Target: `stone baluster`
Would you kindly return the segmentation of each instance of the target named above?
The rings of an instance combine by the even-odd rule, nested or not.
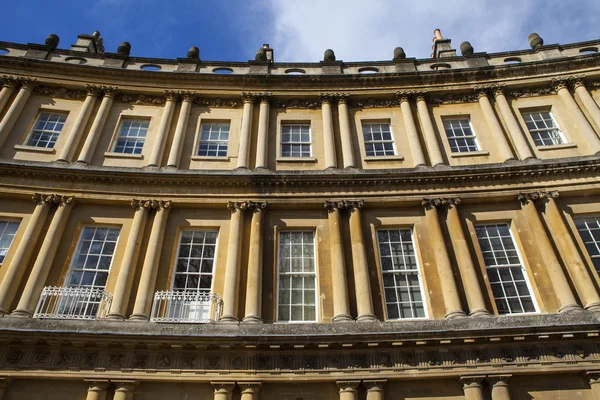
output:
[[[243,93],[242,97],[243,103],[243,111],[240,135],[239,147],[237,163],[237,168],[249,168],[249,157],[251,138],[252,119],[254,106],[255,96],[248,93]]]
[[[88,85],[86,89],[87,94],[80,111],[76,119],[58,158],[58,161],[71,162],[73,155],[79,144],[95,105],[100,91],[100,87]]]
[[[267,205],[267,202],[249,202],[249,209],[252,213],[248,262],[246,293],[245,315],[243,321],[245,323],[262,323],[262,296],[263,240],[263,215]]]
[[[525,160],[534,157],[527,140],[517,120],[514,115],[511,107],[506,97],[502,86],[497,85],[492,88],[495,100],[500,110],[500,112],[507,126],[508,132],[516,148],[518,155],[521,160]]]
[[[496,116],[493,108],[489,100],[486,87],[475,88],[478,93],[478,99],[481,110],[487,123],[488,127],[496,145],[496,149],[501,160],[504,162],[515,158],[501,126]]]
[[[439,279],[440,280],[442,296],[444,301],[446,312],[445,318],[448,319],[464,317],[466,316],[462,308],[456,282],[440,225],[437,207],[442,206],[443,199],[425,199],[421,202],[425,209],[426,222],[430,240],[435,252],[435,257]]]
[[[423,150],[415,121],[413,115],[410,100],[411,93],[407,92],[397,92],[396,95],[399,101],[403,118],[409,146],[415,167],[417,166],[426,165],[425,155]]]
[[[340,136],[342,149],[343,165],[344,168],[351,168],[356,167],[355,163],[352,137],[350,121],[350,114],[348,108],[347,101],[348,95],[344,94],[337,95],[338,102],[338,109],[340,132]]]
[[[152,166],[157,167],[161,165],[165,146],[172,120],[176,103],[179,96],[179,93],[171,91],[165,91],[166,102],[158,129],[156,139],[149,159],[148,166]]]
[[[19,79],[18,81],[21,85],[20,89],[8,110],[0,122],[0,148],[2,147],[10,134],[13,128],[26,105],[36,85],[36,81],[29,79]]]
[[[377,380],[364,380],[363,385],[367,392],[366,396],[366,400],[384,400],[384,386],[387,381],[379,379]]]
[[[237,323],[239,320],[237,315],[238,309],[239,287],[239,277],[241,257],[241,245],[242,239],[241,235],[243,228],[243,215],[249,204],[248,202],[243,201],[241,202],[229,202],[227,206],[231,213],[227,254],[223,294],[223,314],[220,320],[223,323]]]
[[[73,196],[55,196],[54,201],[58,205],[47,232],[20,299],[16,309],[12,314],[13,316],[24,317],[32,317],[39,298],[44,287],[53,262],[72,208],[75,202]]]
[[[88,379],[83,380],[88,384],[88,387],[86,400],[105,400],[107,395],[107,391],[110,386],[110,381],[108,380]]]
[[[345,265],[341,229],[341,222],[340,213],[344,206],[343,201],[326,201],[325,204],[328,214],[329,238],[329,245],[333,293],[333,315],[332,322],[350,322],[354,320],[350,315],[347,280],[346,269]]]
[[[189,119],[194,98],[194,94],[190,92],[184,92],[182,95],[181,107],[176,126],[175,132],[168,159],[167,166],[177,168],[179,165]]]
[[[269,95],[266,94],[260,98],[258,131],[257,138],[257,151],[255,168],[261,168],[265,169],[268,168],[268,142],[270,105],[269,100]]]
[[[112,381],[115,387],[115,391],[114,395],[113,400],[132,400],[135,388],[140,384],[140,382],[131,380],[132,381]]]
[[[132,223],[130,229],[120,269],[118,274],[111,305],[109,313],[106,318],[111,319],[121,320],[126,318],[126,313],[140,250],[140,246],[148,216],[149,209],[153,207],[154,200],[140,200],[134,199],[131,204],[135,211]]]
[[[325,168],[337,168],[336,154],[335,149],[335,142],[333,121],[331,104],[332,100],[332,96],[325,94],[320,95],[321,102],[323,129],[323,139],[325,164]]]
[[[574,92],[581,101],[582,102],[590,117],[598,129],[600,129],[600,108],[587,89],[586,89],[584,81],[585,76],[579,76],[574,79],[572,84]],[[0,95],[1,98],[1,92]],[[1,106],[0,109],[1,112]]]
[[[36,205],[14,254],[11,261],[6,267],[6,273],[0,285],[0,314],[8,314],[17,291],[21,284],[25,271],[48,215],[50,209],[55,200],[54,195],[36,194],[33,195],[32,199]]]
[[[99,108],[83,146],[79,156],[77,162],[88,164],[91,160],[102,132],[109,113],[111,109],[116,91],[116,89],[112,87],[102,87],[103,97]]]
[[[465,377],[460,377],[460,381],[463,385],[463,389],[465,396],[465,400],[484,400],[483,392],[482,383],[486,376],[463,376]]]
[[[241,392],[241,396],[240,400],[258,400],[258,394],[260,389],[262,385],[262,382],[237,382]]]
[[[168,217],[172,205],[172,201],[157,201],[152,203],[156,210],[152,225],[139,283],[132,315],[129,319],[136,320],[149,320],[156,282],[159,264]]]
[[[589,380],[589,382],[594,400],[600,400],[600,370],[594,370],[590,371],[586,371],[585,373]]]
[[[424,93],[416,93],[416,100],[419,117],[430,161],[432,166],[435,166],[439,164],[444,164],[442,153],[433,124],[430,117],[429,112]]]
[[[339,389],[339,400],[358,400],[358,394],[357,389],[360,383],[360,380],[353,380],[351,381],[337,381],[336,383]]]
[[[15,90],[17,86],[17,80],[12,77],[6,76],[2,76],[2,88],[0,91],[0,114],[9,101]]]
[[[509,391],[508,382],[512,375],[489,375],[486,379],[491,388],[491,400],[509,400],[511,399]]]
[[[235,382],[210,382],[214,389],[214,400],[231,400],[233,391],[236,385]]]

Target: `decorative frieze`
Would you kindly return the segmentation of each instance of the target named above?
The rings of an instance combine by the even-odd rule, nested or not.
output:
[[[321,104],[318,100],[314,99],[272,99],[271,102],[272,107],[276,108],[293,109],[315,109],[320,108]]]
[[[212,98],[204,98],[196,96],[193,101],[193,104],[204,107],[227,108],[237,108],[241,107],[242,103],[239,99],[234,99]]]
[[[84,89],[69,89],[65,87],[59,87],[41,86],[42,85],[34,87],[34,93],[43,96],[72,100],[81,100],[85,99],[87,91]]]
[[[165,97],[163,96],[152,95],[136,93],[119,93],[114,96],[114,102],[133,104],[138,105],[165,105]]]

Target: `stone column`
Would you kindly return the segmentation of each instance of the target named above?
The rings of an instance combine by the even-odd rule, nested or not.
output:
[[[487,90],[479,88],[478,90],[478,99],[480,107],[486,121],[491,134],[494,139],[496,145],[496,149],[502,161],[504,162],[515,158],[501,126],[497,118],[487,95]]]
[[[540,199],[540,192],[533,192],[531,193],[520,193],[517,197],[521,204],[521,208],[529,224],[543,259],[545,268],[553,285],[554,291],[560,305],[559,312],[580,311],[581,307],[577,302],[569,284],[568,279],[564,272],[560,262],[557,257],[553,246],[545,230],[539,214],[533,202]]]
[[[583,304],[584,308],[593,311],[600,311],[600,297],[593,283],[594,279],[590,274],[586,264],[580,255],[575,242],[567,226],[555,201],[558,196],[558,192],[539,192],[537,201],[541,204],[544,220],[548,228],[548,231],[552,233],[552,239],[561,256],[579,297]]]
[[[242,99],[244,104],[243,107],[243,111],[240,135],[239,147],[237,163],[237,168],[249,168],[249,155],[251,138],[252,118],[255,97],[250,94],[243,94]]]
[[[416,98],[418,113],[423,133],[431,164],[433,166],[444,163],[440,146],[439,145],[433,124],[430,117],[428,107],[423,93],[418,93]]]
[[[34,211],[20,240],[17,247],[10,264],[6,266],[6,273],[0,285],[0,314],[8,314],[17,291],[21,284],[25,272],[35,246],[37,242],[42,228],[45,223],[49,211],[51,206],[55,200],[53,195],[36,194],[33,195],[32,199],[36,204]]]
[[[131,204],[135,211],[121,265],[116,282],[111,305],[109,313],[106,318],[111,319],[121,320],[126,318],[126,313],[139,253],[140,249],[140,243],[142,239],[148,215],[148,209],[152,207],[152,200],[140,200],[134,199]]]
[[[113,101],[115,94],[115,88],[109,87],[102,87],[104,95],[101,103],[85,141],[79,156],[77,162],[88,164],[90,162],[96,147],[98,141],[102,133],[104,126],[113,103]]]
[[[5,76],[3,76],[2,79],[3,84],[0,93],[0,113],[1,113],[13,94],[16,88],[17,82],[14,78]]]
[[[86,87],[87,95],[71,131],[68,136],[63,148],[58,158],[58,161],[71,162],[73,155],[78,146],[96,102],[100,89],[98,86],[88,86]]]
[[[431,242],[434,247],[436,264],[446,311],[445,319],[465,317],[465,313],[462,309],[457,287],[449,257],[440,225],[437,207],[442,206],[442,199],[425,199],[421,202],[425,209],[426,221]]]
[[[4,396],[5,391],[8,386],[11,382],[12,378],[8,377],[0,377],[0,400],[2,400]]]
[[[149,320],[154,293],[159,264],[168,216],[172,204],[171,201],[158,201],[153,204],[156,210],[151,230],[138,287],[133,313],[130,319],[135,320]]]
[[[335,148],[335,143],[333,121],[331,105],[332,98],[328,95],[322,94],[321,96],[322,110],[323,136],[325,164],[325,168],[337,168]]]
[[[178,97],[178,93],[171,91],[166,91],[165,93],[166,101],[160,123],[158,129],[156,139],[148,162],[148,166],[152,166],[159,167],[162,161],[165,145],[171,124],[176,102]]]
[[[580,76],[575,79],[573,83],[573,88],[575,93],[579,98],[583,104],[593,122],[595,123],[596,127],[600,129],[600,108],[596,102],[592,97],[586,88],[583,80],[584,76]],[[2,110],[0,102],[0,112]],[[1,92],[0,97],[1,99]]]
[[[350,116],[347,103],[347,95],[342,95],[338,97],[338,110],[340,130],[340,136],[342,148],[343,164],[344,168],[356,167],[355,162],[353,148],[353,143],[350,124]]]
[[[460,381],[463,385],[463,389],[465,396],[465,400],[484,400],[483,392],[482,387],[482,383],[486,376],[466,376],[460,378]]]
[[[410,94],[406,92],[397,92],[396,95],[400,103],[401,110],[411,153],[415,166],[426,165],[426,161],[422,146],[413,115],[409,99],[410,99]]]
[[[109,380],[84,379],[84,381],[89,385],[86,400],[105,400],[107,395],[107,389],[109,388],[110,384]]]
[[[357,389],[360,383],[360,380],[353,380],[351,381],[338,381],[336,382],[339,389],[339,400],[357,400],[358,396],[357,395]]]
[[[508,386],[508,382],[511,376],[512,375],[489,375],[486,379],[491,388],[491,400],[509,400],[511,399]]]
[[[512,109],[507,100],[502,87],[496,85],[493,89],[495,100],[500,110],[500,112],[507,126],[508,131],[516,148],[518,154],[521,160],[525,160],[534,157],[527,140],[518,122],[513,113]]]
[[[240,387],[241,393],[241,400],[258,400],[258,393],[262,385],[262,382],[238,382],[238,386]]]
[[[111,381],[115,386],[115,391],[114,395],[113,400],[132,400],[135,388],[141,383],[137,381]]]
[[[255,168],[268,168],[268,161],[267,157],[268,153],[268,143],[269,121],[270,106],[269,97],[265,95],[260,99],[259,120],[257,142],[257,151]]]
[[[245,315],[243,322],[248,323],[262,323],[262,279],[263,257],[263,242],[262,238],[263,232],[262,226],[264,210],[267,206],[267,202],[250,202],[248,207],[252,212],[249,253],[247,276]]]
[[[241,257],[241,235],[243,227],[243,217],[244,211],[248,206],[248,202],[229,202],[227,206],[231,213],[229,236],[223,295],[223,314],[219,322],[228,323],[237,323],[239,320],[237,314],[238,309],[239,287],[239,276]]]
[[[182,101],[180,111],[170,152],[167,164],[167,166],[177,168],[179,165],[180,160],[188,124],[190,114],[194,97],[194,94],[190,92],[186,92],[182,94]]]
[[[19,79],[21,87],[16,97],[1,121],[0,122],[0,148],[1,148],[11,132],[26,104],[36,84],[35,80],[27,79]]]
[[[210,382],[214,389],[214,400],[231,400],[232,396],[232,393],[236,386],[235,382]]]
[[[596,370],[592,371],[586,371],[585,373],[589,380],[589,382],[594,400],[600,400],[600,370]]]
[[[553,79],[552,83],[558,95],[569,112],[569,114],[577,128],[579,129],[581,135],[594,154],[600,152],[600,140],[590,124],[572,96],[567,86],[567,82],[563,79]]]
[[[59,203],[47,232],[22,294],[16,310],[12,314],[13,316],[26,317],[31,317],[35,311],[39,298],[44,287],[62,237],[69,215],[74,204],[74,198],[66,196],[56,196],[54,201]]]
[[[477,270],[473,262],[462,226],[460,217],[456,206],[461,202],[461,198],[444,198],[441,203],[447,208],[447,214],[446,223],[459,270],[469,309],[469,316],[482,317],[490,316],[490,312],[487,310],[484,298],[479,281]]]
[[[370,283],[368,266],[361,222],[361,209],[365,203],[361,200],[356,201],[345,201],[343,206],[350,211],[350,234],[352,249],[353,266],[357,306],[357,322],[372,322],[377,320],[374,314]]]
[[[348,292],[346,271],[344,259],[343,246],[341,234],[341,225],[340,212],[344,206],[343,201],[326,201],[325,204],[328,214],[329,238],[329,245],[333,293],[333,311],[334,315],[331,322],[352,322],[353,318],[350,315]]]
[[[385,380],[364,380],[363,385],[367,391],[366,400],[384,400],[384,386],[387,381]]]

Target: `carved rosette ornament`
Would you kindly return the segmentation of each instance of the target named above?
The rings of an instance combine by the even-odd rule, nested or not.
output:
[[[517,199],[524,204],[526,204],[531,201],[537,204],[545,204],[550,198],[554,199],[559,197],[559,191],[533,191],[535,192],[520,193],[517,195]]]
[[[230,211],[230,212],[234,213],[238,211],[243,211],[249,208],[249,203],[251,202],[245,201],[240,201],[236,202],[228,202],[227,207]]]

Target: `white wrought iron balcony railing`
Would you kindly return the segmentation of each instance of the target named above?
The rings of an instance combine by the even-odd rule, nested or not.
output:
[[[155,293],[151,317],[151,322],[182,323],[199,323],[218,322],[220,318],[222,305],[222,299],[216,294],[206,291],[160,291]]]
[[[104,290],[81,287],[44,287],[33,317],[35,318],[58,319],[76,319],[93,320],[105,317],[109,311],[112,299],[112,295]]]

